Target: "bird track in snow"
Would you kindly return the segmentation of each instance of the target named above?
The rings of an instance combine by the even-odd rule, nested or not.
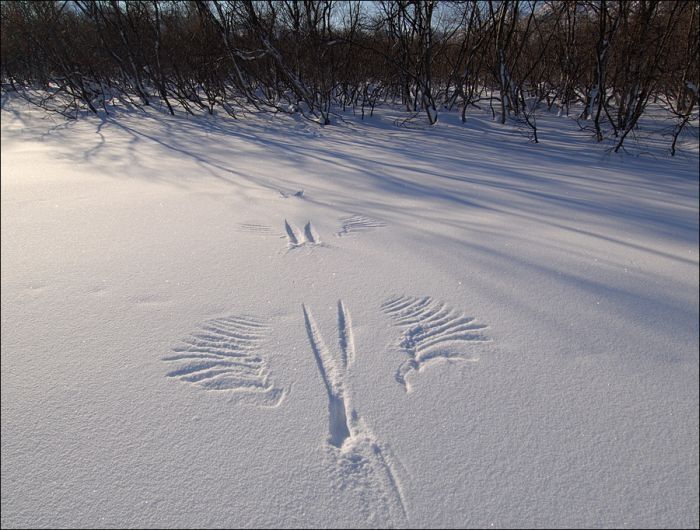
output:
[[[311,350],[323,384],[328,405],[328,433],[324,445],[325,460],[338,491],[358,501],[363,516],[381,526],[401,526],[409,523],[402,477],[406,471],[387,445],[380,442],[354,407],[348,385],[348,375],[356,360],[356,345],[351,316],[345,303],[339,299],[336,306],[337,346],[329,347],[309,307],[302,303],[302,315]],[[236,402],[247,403],[263,407],[277,407],[288,392],[272,380],[265,357],[261,355],[271,328],[259,318],[244,316],[231,316],[206,321],[195,331],[181,341],[164,360],[175,365],[168,376],[208,390],[228,392]],[[428,297],[393,296],[381,305],[382,311],[392,319],[402,332],[398,347],[409,357],[397,370],[395,378],[408,392],[411,388],[406,376],[413,371],[418,371],[435,359],[473,361],[463,346],[477,342],[487,342],[481,332],[487,327],[442,302]],[[285,220],[285,229],[290,245],[318,244],[320,239],[309,221],[302,232]]]

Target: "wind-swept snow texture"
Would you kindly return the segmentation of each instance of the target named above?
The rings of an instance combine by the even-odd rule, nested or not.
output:
[[[66,122],[6,99],[2,112],[2,527],[698,527],[698,152],[690,142],[672,160],[646,122],[626,154],[610,155],[567,118],[538,116],[542,143],[533,145],[517,132],[475,114],[464,126],[446,112],[432,129],[397,128],[392,110],[322,129],[281,117],[196,118],[148,112]]]

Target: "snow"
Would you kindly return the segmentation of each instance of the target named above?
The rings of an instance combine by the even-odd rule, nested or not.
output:
[[[588,108],[586,113],[587,119],[591,119],[594,114],[594,108],[597,102],[599,90],[599,86],[595,85],[591,90],[589,98]]]
[[[464,126],[457,115],[441,113],[439,125],[426,129],[392,127],[398,112],[380,108],[364,123],[347,115],[331,128],[283,117],[208,118],[171,117],[156,111],[66,122],[11,100],[2,109],[2,527],[377,526],[458,527],[567,526],[698,527],[698,150],[692,138],[673,159],[654,134],[627,154],[612,155],[566,118],[538,115],[540,145],[474,111]]]

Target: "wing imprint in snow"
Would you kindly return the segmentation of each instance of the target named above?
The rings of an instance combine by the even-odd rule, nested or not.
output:
[[[229,392],[236,402],[246,403],[266,407],[275,407],[279,405],[286,394],[285,390],[272,382],[266,361],[260,354],[269,333],[270,329],[264,322],[252,317],[231,316],[207,321],[200,325],[200,329],[181,341],[180,345],[172,348],[172,354],[162,359],[174,365],[174,369],[168,372],[168,376],[208,390]]]
[[[357,232],[362,232],[386,226],[386,223],[372,218],[360,215],[356,215],[341,219],[341,230],[335,235],[340,236],[345,236]]]
[[[467,355],[462,349],[465,344],[479,342],[489,342],[480,332],[488,326],[475,323],[475,319],[449,307],[443,302],[434,300],[429,297],[394,296],[382,304],[382,311],[392,318],[402,331],[400,348],[409,357],[398,368],[395,378],[408,392],[411,388],[406,378],[411,371],[418,371],[429,362],[438,359],[470,361],[478,360]]]
[[[248,232],[257,234],[262,235],[274,235],[273,231],[270,226],[260,224],[252,223],[242,223],[235,226],[234,230],[238,232]]]

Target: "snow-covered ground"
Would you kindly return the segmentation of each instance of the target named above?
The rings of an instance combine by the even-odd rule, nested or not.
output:
[[[669,158],[652,134],[629,146],[631,153],[610,155],[568,118],[539,117],[541,144],[531,144],[518,132],[478,115],[464,125],[446,114],[432,131],[393,126],[400,113],[385,110],[364,123],[356,120],[324,128],[289,118],[209,119],[123,113],[117,120],[88,117],[70,124],[10,100],[2,112],[2,526],[234,526],[414,526],[425,527],[592,526],[698,526],[698,154],[692,138],[678,157]]]

